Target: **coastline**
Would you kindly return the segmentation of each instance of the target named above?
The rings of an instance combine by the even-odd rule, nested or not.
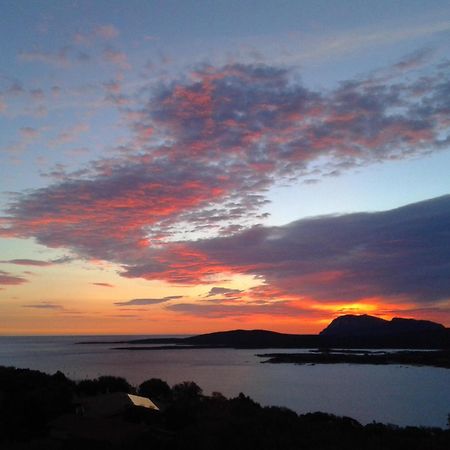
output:
[[[4,342],[0,349],[0,364],[40,370],[50,374],[60,370],[72,379],[80,380],[109,374],[124,377],[136,386],[150,376],[155,376],[174,384],[187,379],[195,381],[209,394],[217,390],[230,398],[243,391],[262,405],[286,406],[300,414],[316,410],[352,417],[366,425],[373,420],[383,423],[391,423],[401,426],[445,426],[450,396],[447,369],[425,366],[338,364],[297,365],[291,364],[261,364],[261,359],[254,354],[279,352],[294,353],[295,349],[256,349],[207,348],[159,351],[134,351],[112,350],[110,345],[75,345],[76,338],[30,339]],[[97,340],[109,340],[101,336]]]
[[[188,381],[170,387],[162,380],[149,380],[134,388],[122,377],[107,376],[75,382],[60,372],[50,375],[27,369],[0,367],[0,412],[1,424],[0,445],[4,448],[34,449],[39,448],[65,449],[77,447],[111,449],[144,449],[152,442],[152,448],[163,449],[220,449],[277,448],[315,450],[330,448],[341,450],[352,448],[379,450],[403,448],[418,450],[425,448],[446,449],[450,443],[450,430],[437,427],[404,427],[374,422],[364,425],[352,418],[319,412],[298,414],[288,408],[271,406],[264,407],[241,392],[237,397],[228,398],[217,392],[205,396],[200,386]],[[102,407],[101,412],[88,414],[79,405],[103,402],[116,392],[144,395],[157,405],[159,411],[137,407],[109,410]]]

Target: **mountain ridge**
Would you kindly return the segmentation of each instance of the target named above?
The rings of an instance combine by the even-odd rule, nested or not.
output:
[[[334,319],[326,328],[316,335],[297,334],[288,334],[265,330],[245,330],[241,329],[215,332],[183,338],[174,338],[168,339],[154,338],[115,342],[115,344],[128,344],[133,346],[125,349],[136,350],[156,350],[200,348],[253,348],[257,349],[268,348],[387,348],[406,349],[441,349],[450,348],[450,329],[435,322],[411,319],[395,318],[389,321],[374,316],[364,315],[345,315]],[[153,347],[137,347],[138,344],[153,345]]]
[[[335,319],[323,330],[319,334],[325,336],[362,336],[381,335],[434,332],[440,332],[446,329],[443,325],[432,321],[394,317],[389,321],[375,316],[365,315],[343,315]]]

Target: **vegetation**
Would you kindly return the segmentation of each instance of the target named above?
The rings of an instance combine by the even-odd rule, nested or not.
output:
[[[127,380],[121,377],[107,376],[99,376],[101,377],[91,380],[83,380],[77,383],[76,388],[76,393],[82,395],[86,395],[90,396],[105,393],[122,392],[135,393],[134,387],[129,384]]]
[[[191,450],[252,449],[340,450],[349,449],[389,450],[397,449],[420,450],[425,449],[442,450],[450,448],[450,431],[437,428],[404,427],[374,423],[364,426],[352,419],[318,412],[300,415],[286,408],[263,407],[243,394],[229,400],[218,392],[206,397],[199,386],[192,382],[184,382],[170,388],[164,381],[152,378],[141,384],[136,391],[142,395],[148,395],[165,406],[159,413],[144,410],[115,417],[114,427],[140,424],[139,433],[134,433],[126,443],[115,443],[93,438],[89,440],[56,438],[52,433],[52,420],[64,414],[74,414],[75,405],[81,396],[110,392],[130,386],[124,379],[115,377],[101,377],[95,380],[84,380],[77,383],[68,379],[60,372],[50,375],[30,370],[0,367],[0,448],[5,449],[105,449],[137,449]]]
[[[159,406],[162,405],[169,405],[172,401],[173,395],[172,390],[168,384],[164,381],[160,379],[154,378],[144,381],[139,387],[137,391],[139,395],[150,398]]]

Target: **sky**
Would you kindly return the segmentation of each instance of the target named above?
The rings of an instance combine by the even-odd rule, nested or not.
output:
[[[0,0],[0,335],[67,334],[192,334],[239,328],[315,334],[341,314],[369,314],[384,318],[403,317],[436,321],[450,327],[450,4],[446,1],[282,0],[44,1],[35,2]]]

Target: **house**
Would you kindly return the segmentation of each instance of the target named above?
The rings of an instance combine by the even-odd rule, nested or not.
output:
[[[85,397],[79,400],[79,404],[78,413],[86,417],[113,417],[124,413],[131,409],[138,408],[143,408],[155,411],[159,411],[159,408],[148,398],[122,392],[116,392],[112,393],[102,394],[90,397]]]
[[[115,392],[78,399],[76,414],[65,414],[53,420],[50,424],[50,434],[52,438],[61,441],[72,441],[81,440],[100,443],[105,442],[113,445],[124,445],[132,442],[150,431],[148,422],[149,414],[159,411],[158,407],[148,398],[122,392]]]

